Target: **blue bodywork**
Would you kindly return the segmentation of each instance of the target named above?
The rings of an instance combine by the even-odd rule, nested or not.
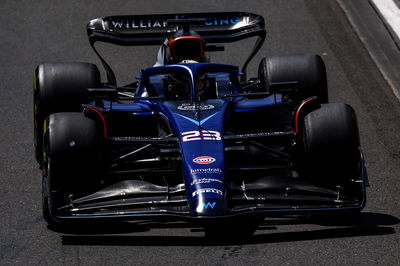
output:
[[[196,63],[192,64],[179,64],[149,68],[142,71],[141,84],[137,92],[137,96],[145,96],[149,95],[165,97],[165,85],[162,80],[172,73],[176,75],[183,75],[190,86],[186,99],[162,101],[139,100],[130,105],[121,105],[113,104],[113,110],[130,111],[136,116],[152,114],[159,114],[169,126],[174,135],[178,137],[182,160],[182,166],[185,188],[191,214],[196,215],[208,216],[223,215],[226,209],[226,199],[227,181],[226,181],[223,134],[225,130],[225,119],[229,112],[246,112],[259,110],[274,105],[278,105],[282,103],[281,95],[275,95],[262,99],[242,101],[240,97],[222,98],[228,94],[236,94],[241,93],[238,79],[241,74],[236,67],[229,65],[206,63]],[[216,83],[214,99],[199,100],[199,80],[206,74],[214,77]]]
[[[350,185],[354,191],[354,198],[341,196],[341,187],[326,188],[296,178],[295,157],[297,136],[292,124],[296,111],[296,103],[279,93],[265,95],[247,96],[239,81],[240,73],[236,66],[208,63],[194,63],[154,67],[142,70],[139,85],[135,94],[124,100],[101,100],[101,105],[92,105],[112,124],[107,126],[111,134],[105,141],[111,145],[111,163],[106,171],[110,177],[103,187],[91,194],[72,200],[70,204],[58,208],[57,219],[82,218],[133,218],[163,215],[191,218],[218,218],[253,213],[269,214],[278,212],[283,214],[322,211],[345,210],[361,210],[365,205],[366,171],[361,157],[359,178]],[[155,163],[150,167],[142,167],[147,162]],[[136,154],[141,154],[128,160],[123,159]],[[128,135],[139,131],[143,135]],[[118,131],[113,126],[123,130]],[[120,173],[123,177],[117,178]]]

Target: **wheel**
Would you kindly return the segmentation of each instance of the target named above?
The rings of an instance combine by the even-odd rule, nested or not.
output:
[[[319,109],[310,112],[304,117],[303,134],[305,165],[305,176],[318,183],[333,184],[339,184],[348,181],[356,176],[360,165],[359,135],[356,116],[354,111],[350,105],[336,103],[334,104],[322,104]]]
[[[67,203],[68,198],[72,195],[79,196],[92,191],[100,182],[101,165],[102,141],[100,132],[100,128],[95,120],[88,118],[82,113],[69,112],[51,114],[45,121],[44,149],[43,186],[43,216],[50,226],[58,223],[56,222],[51,214],[56,207]]]
[[[321,103],[327,103],[328,99],[327,80],[325,64],[320,56],[312,54],[302,54],[298,55],[286,55],[263,58],[260,63],[258,71],[258,74],[262,89],[268,92],[274,93],[279,92],[270,85],[272,83],[287,82],[298,81],[297,87],[298,89],[296,96],[301,100],[313,96],[318,96]]]
[[[43,122],[50,114],[58,112],[66,112],[79,111],[81,108],[81,104],[90,102],[86,92],[87,88],[100,86],[100,75],[99,71],[95,65],[88,63],[48,63],[40,65],[36,68],[34,75],[34,134],[35,156],[38,163],[42,166],[42,148],[43,126]]]

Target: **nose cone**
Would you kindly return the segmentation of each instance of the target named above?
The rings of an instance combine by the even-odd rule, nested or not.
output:
[[[187,163],[184,168],[185,170],[185,183],[191,214],[197,216],[214,216],[223,215],[225,211],[225,184],[224,163],[222,154],[215,154],[211,152],[211,156],[198,156],[195,154],[191,156],[195,158],[191,160],[191,164]],[[222,148],[215,144],[214,148]]]
[[[225,202],[226,194],[224,152],[223,130],[225,114],[228,107],[228,103],[220,99],[202,101],[195,104],[183,102],[169,102],[163,103],[166,113],[169,113],[173,122],[174,130],[179,138],[179,142],[182,159],[182,169],[187,197],[189,204],[191,215],[196,216],[215,216],[224,215],[226,206]]]

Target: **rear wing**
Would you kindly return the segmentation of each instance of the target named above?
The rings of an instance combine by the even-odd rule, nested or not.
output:
[[[168,20],[177,19],[202,19],[205,21],[199,25],[192,25],[191,29],[199,34],[208,43],[226,43],[238,41],[250,37],[259,36],[249,57],[245,62],[242,68],[244,74],[248,64],[262,46],[266,36],[265,25],[263,17],[255,14],[244,12],[219,12],[217,13],[197,13],[175,14],[142,15],[122,16],[112,16],[94,19],[89,22],[87,26],[87,33],[92,47],[101,60],[106,70],[109,85],[116,85],[115,76],[111,68],[100,55],[94,47],[95,42],[99,41],[126,46],[161,45],[168,36],[179,30],[178,26],[168,24]]]

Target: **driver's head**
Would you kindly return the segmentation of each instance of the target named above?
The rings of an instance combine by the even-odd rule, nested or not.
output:
[[[177,63],[190,60],[198,62],[205,62],[205,43],[204,39],[198,36],[192,35],[184,35],[180,34],[172,36],[168,40],[168,45],[169,59],[170,63]]]

